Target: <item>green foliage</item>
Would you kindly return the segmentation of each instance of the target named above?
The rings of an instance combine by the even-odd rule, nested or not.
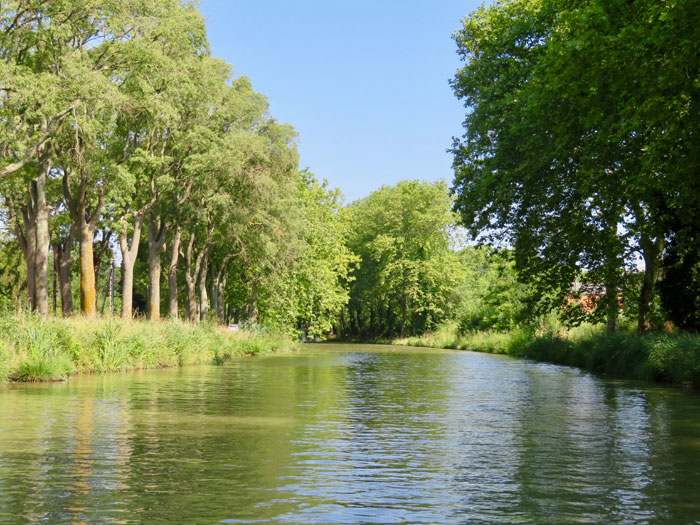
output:
[[[347,246],[360,257],[359,267],[353,273],[354,280],[350,287],[350,301],[345,321],[345,331],[364,336],[426,331],[450,316],[455,288],[461,277],[461,266],[457,256],[450,246],[450,237],[454,227],[455,218],[451,211],[452,202],[444,182],[403,181],[392,187],[385,187],[350,205],[346,211],[346,219],[351,228]]]
[[[460,254],[464,267],[465,275],[463,281],[457,289],[459,299],[456,316],[461,334],[477,331],[491,330],[498,331],[511,330],[520,325],[526,325],[534,322],[533,308],[534,295],[530,287],[520,282],[515,269],[511,250],[495,251],[485,247],[467,247]]]
[[[661,334],[641,335],[626,331],[607,333],[602,327],[588,324],[572,329],[557,329],[551,326],[536,331],[522,327],[507,331],[472,332],[461,336],[455,323],[444,325],[436,331],[420,337],[394,340],[392,344],[456,349],[501,354],[578,367],[606,375],[646,380],[657,380],[671,383],[686,384],[700,389],[700,336],[688,334]]]
[[[685,235],[676,235],[671,241],[664,256],[664,264],[663,277],[659,287],[660,298],[666,313],[675,326],[687,330],[700,331],[700,238],[697,223],[686,229]]]
[[[698,9],[693,2],[624,1],[504,0],[485,6],[463,20],[463,27],[455,36],[460,56],[466,61],[452,82],[455,93],[466,104],[465,135],[454,144],[456,206],[472,235],[500,239],[513,247],[518,271],[536,289],[553,296],[552,308],[560,304],[583,268],[608,290],[605,300],[611,323],[617,315],[617,297],[640,252],[644,256],[647,276],[637,297],[640,329],[647,328],[653,315],[654,287],[665,239],[673,227],[683,229],[693,222],[685,218],[673,226],[670,217],[684,217],[690,209],[698,209],[697,162],[698,105],[700,101],[697,29]]]
[[[35,315],[0,314],[0,380],[29,381],[66,380],[73,372],[109,372],[132,369],[165,367],[217,363],[235,356],[260,354],[294,348],[295,344],[286,336],[259,328],[253,331],[230,332],[210,323],[195,325],[175,321],[158,323],[80,318],[64,320],[60,319],[45,320]]]
[[[260,295],[261,322],[282,328],[307,329],[309,334],[322,336],[332,331],[333,325],[340,311],[349,302],[348,284],[352,279],[349,271],[358,260],[347,247],[349,224],[340,217],[342,197],[338,189],[330,189],[325,181],[321,184],[310,172],[304,171],[300,172],[296,189],[299,217],[291,233],[298,238],[285,241],[292,250],[287,260],[278,261],[279,265],[268,273],[270,279],[261,282],[256,292]]]

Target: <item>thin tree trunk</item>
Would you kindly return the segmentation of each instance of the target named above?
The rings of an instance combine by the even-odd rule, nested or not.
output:
[[[402,298],[402,305],[401,303],[402,312],[401,333],[400,337],[402,338],[406,337],[407,312],[407,296],[404,294]]]
[[[74,239],[74,227],[71,226],[68,238],[62,243],[56,242],[53,247],[56,258],[56,262],[61,299],[62,316],[67,317],[71,316],[73,312],[72,292],[71,283],[71,257]]]
[[[186,313],[187,319],[191,322],[196,322],[196,312],[197,308],[195,287],[196,283],[196,275],[192,274],[193,266],[193,259],[194,235],[191,233],[185,258],[185,279],[187,291]]]
[[[225,308],[225,299],[224,301],[226,287],[228,276],[224,275],[217,283],[217,317],[221,323],[226,323]]]
[[[161,265],[161,254],[166,238],[168,228],[160,217],[156,217],[151,213],[149,213],[148,237],[149,255],[149,320],[160,320],[160,287]]]
[[[53,316],[56,317],[57,313],[57,285],[58,263],[58,255],[55,249],[53,251],[53,268],[52,304]]]
[[[32,192],[30,186],[29,197],[29,201],[21,204],[18,209],[13,199],[9,196],[5,196],[5,203],[9,212],[9,219],[12,224],[16,238],[19,244],[25,261],[27,289],[27,301],[30,308],[33,308],[35,295],[34,293],[35,281],[34,277],[35,267],[36,235],[36,228],[35,215],[33,211],[32,200]]]
[[[257,287],[255,282],[251,282],[251,299],[249,304],[248,317],[248,322],[252,324],[257,324],[258,320],[259,313],[257,301]]]
[[[131,319],[133,316],[133,287],[134,267],[138,254],[141,230],[143,218],[143,214],[138,213],[134,215],[134,227],[130,247],[128,241],[126,217],[122,217],[120,236],[120,248],[122,256],[122,310],[121,314],[124,319]]]
[[[171,319],[177,319],[179,315],[177,280],[177,271],[182,231],[182,227],[177,227],[175,234],[172,241],[170,261],[168,267],[169,308],[169,314]]]
[[[35,276],[36,231],[36,227],[35,216],[31,209],[31,203],[22,207],[22,217],[24,225],[24,231],[23,233],[19,222],[15,221],[15,232],[25,259],[27,286],[27,298],[31,309],[35,310],[35,287],[36,283]]]
[[[217,280],[221,272],[215,268],[212,268],[212,273],[211,286],[209,289],[209,299],[211,306],[212,317],[218,321],[219,307],[219,284]]]
[[[104,256],[109,248],[112,235],[113,234],[105,229],[102,232],[102,238],[98,241],[93,238],[94,256],[95,280],[97,297],[99,298],[100,289],[99,284],[99,277]]]
[[[613,333],[617,331],[619,326],[619,306],[617,280],[614,269],[610,267],[605,284],[606,292],[605,297],[606,319],[606,329],[608,333]]]
[[[224,323],[225,319],[224,302],[224,297],[227,278],[226,270],[228,262],[236,255],[228,254],[222,261],[212,281],[212,309],[216,318],[219,323]]]
[[[48,224],[49,210],[46,199],[46,183],[51,166],[51,162],[47,155],[42,154],[39,167],[39,175],[32,183],[35,202],[36,216],[36,241],[35,264],[35,285],[34,292],[35,296],[34,305],[39,314],[45,317],[48,315],[48,256],[50,241]]]
[[[208,257],[204,256],[202,259],[202,263],[200,269],[199,276],[200,308],[199,307],[201,321],[206,321],[208,316],[208,297],[206,284],[208,269]]]

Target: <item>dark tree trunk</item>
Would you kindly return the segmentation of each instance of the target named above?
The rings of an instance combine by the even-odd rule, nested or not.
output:
[[[110,246],[110,242],[112,237],[112,232],[105,230],[102,231],[101,239],[98,241],[93,236],[94,256],[95,279],[96,287],[96,296],[98,301],[98,299],[100,289],[99,286],[99,278],[104,257]],[[96,237],[97,232],[95,232]]]
[[[659,277],[661,266],[661,258],[665,244],[665,240],[663,235],[659,235],[656,239],[652,239],[647,236],[642,236],[640,243],[645,264],[645,270],[639,300],[638,332],[642,333],[647,332],[652,328],[651,318],[655,287]]]
[[[74,227],[71,226],[68,238],[62,244],[59,242],[55,243],[53,247],[56,260],[56,265],[59,281],[62,313],[63,317],[70,317],[73,313],[73,307],[71,281],[71,258],[74,239]]]
[[[402,298],[401,308],[402,310],[402,316],[400,336],[402,338],[406,337],[407,313],[408,306],[407,303],[408,299],[405,293]]]
[[[25,204],[21,210],[24,227],[23,231],[18,220],[15,220],[15,232],[25,260],[27,285],[27,298],[31,309],[35,310],[35,264],[36,242],[36,227],[35,216],[33,212],[31,204]]]
[[[608,269],[605,285],[606,291],[604,301],[605,299],[606,317],[606,329],[608,333],[613,333],[617,331],[619,327],[619,303],[618,280],[613,267]]]

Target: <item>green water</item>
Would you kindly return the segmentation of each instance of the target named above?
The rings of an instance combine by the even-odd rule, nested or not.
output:
[[[647,384],[603,380],[574,369],[473,353],[340,345],[307,345],[300,354],[237,360],[224,366],[73,378],[68,384],[6,386],[0,389],[0,522],[30,522],[307,523],[646,522],[686,523],[700,520],[700,395]]]

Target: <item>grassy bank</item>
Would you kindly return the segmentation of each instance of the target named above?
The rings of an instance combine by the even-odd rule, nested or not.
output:
[[[31,315],[8,314],[0,316],[0,381],[44,381],[63,380],[76,373],[96,373],[208,363],[218,364],[231,357],[279,351],[297,345],[290,338],[260,330],[232,332],[208,323],[196,325],[175,321],[152,322],[80,318],[63,319],[55,318],[44,319]]]
[[[599,373],[634,379],[650,380],[689,385],[700,389],[700,336],[693,334],[679,334],[671,333],[640,335],[630,332],[606,333],[602,327],[586,326],[554,333],[537,334],[527,330],[514,330],[506,333],[480,332],[459,336],[456,326],[448,325],[424,336],[393,340],[392,344],[470,350],[482,352],[505,354],[537,360],[579,367]]]

